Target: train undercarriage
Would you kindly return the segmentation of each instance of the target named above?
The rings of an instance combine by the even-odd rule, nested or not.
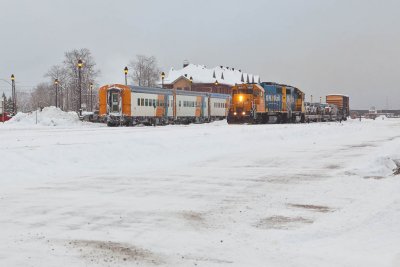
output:
[[[152,126],[175,125],[180,125],[178,124],[184,125],[193,124],[208,123],[214,121],[226,119],[223,117],[214,116],[209,118],[207,117],[179,117],[175,119],[172,117],[138,117],[115,115],[109,115],[104,119],[108,126],[112,127],[113,126],[137,126],[141,125],[146,126]]]
[[[298,123],[306,121],[305,114],[300,112],[273,112],[257,113],[254,115],[251,113],[246,114],[245,112],[240,113],[234,112],[229,112],[227,119],[228,124],[241,124],[245,123],[254,124],[269,124],[292,123]]]

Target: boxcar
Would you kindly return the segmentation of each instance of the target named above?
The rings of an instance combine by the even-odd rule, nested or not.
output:
[[[350,114],[349,97],[349,96],[341,94],[331,94],[326,96],[326,101],[328,104],[332,104],[336,106],[338,109],[338,113],[339,119],[347,120],[347,118]]]

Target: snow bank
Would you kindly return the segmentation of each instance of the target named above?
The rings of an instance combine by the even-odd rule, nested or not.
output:
[[[26,126],[30,125],[51,126],[67,126],[82,125],[82,123],[79,119],[78,115],[74,112],[67,112],[63,111],[59,108],[53,107],[46,107],[41,111],[36,111],[28,113],[24,113],[20,112],[16,114],[13,118],[6,123],[6,125],[11,125]]]

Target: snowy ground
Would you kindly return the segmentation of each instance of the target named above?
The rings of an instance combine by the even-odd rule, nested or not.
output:
[[[0,266],[272,266],[400,266],[400,175],[392,175],[396,165],[394,161],[400,159],[400,120],[375,120],[337,123],[282,125],[228,125],[224,122],[200,125],[132,128],[109,128],[98,125],[80,125],[42,126],[13,123],[0,125],[0,157],[2,161],[0,175]]]

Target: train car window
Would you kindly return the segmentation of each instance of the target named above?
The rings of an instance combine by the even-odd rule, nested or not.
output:
[[[144,106],[144,99],[142,98],[140,100],[141,102],[141,106]]]
[[[138,97],[137,102],[137,106],[140,106],[140,99]]]
[[[181,107],[181,101],[179,101],[179,107]]]
[[[145,102],[145,106],[148,106],[149,105],[148,100],[146,97]]]

